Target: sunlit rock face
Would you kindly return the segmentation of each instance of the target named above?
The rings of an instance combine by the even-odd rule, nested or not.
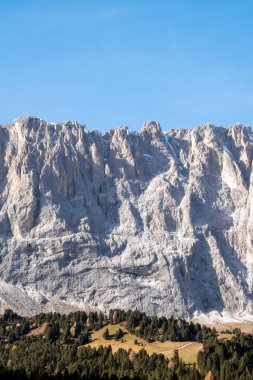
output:
[[[34,314],[42,310],[66,311],[77,308],[107,310],[114,307],[139,309],[151,314],[182,316],[188,318],[202,314],[229,317],[246,317],[252,313],[253,297],[253,175],[252,167],[253,129],[238,124],[228,129],[207,125],[194,129],[172,129],[164,133],[157,122],[145,123],[138,132],[132,133],[125,127],[112,130],[103,135],[96,131],[90,133],[86,127],[74,122],[48,123],[35,117],[17,119],[13,124],[0,127],[0,300],[2,308],[8,306],[22,313]]]

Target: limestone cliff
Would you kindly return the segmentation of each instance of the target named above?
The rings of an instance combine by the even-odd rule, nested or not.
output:
[[[253,128],[237,125],[228,129],[207,125],[194,129],[173,129],[163,133],[157,122],[146,123],[137,133],[132,133],[125,127],[112,130],[103,135],[96,131],[92,132],[75,122],[48,123],[35,117],[17,119],[13,124],[0,127],[0,300],[2,307],[7,305],[22,313],[35,313],[41,310],[67,310],[73,308],[107,309],[112,307],[135,308],[151,313],[191,317],[202,314],[245,317],[252,313],[253,299],[253,172],[252,168]]]

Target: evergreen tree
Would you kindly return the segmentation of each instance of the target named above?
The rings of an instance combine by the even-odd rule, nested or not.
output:
[[[115,341],[116,340],[120,340],[124,335],[123,331],[120,329],[118,330],[117,330],[114,336]]]
[[[103,334],[103,338],[107,340],[108,338],[109,340],[109,332],[108,328],[106,328]]]

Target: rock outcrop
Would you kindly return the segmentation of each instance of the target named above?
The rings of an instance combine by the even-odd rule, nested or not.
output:
[[[252,168],[253,134],[252,128],[236,124],[229,129],[207,125],[194,129],[172,129],[164,133],[157,122],[146,123],[137,133],[131,133],[126,126],[112,130],[103,135],[97,131],[91,132],[76,122],[48,123],[35,117],[17,119],[12,125],[0,126],[0,301],[3,308],[7,305],[20,312],[33,314],[41,310],[66,310],[76,308],[107,310],[114,307],[137,308],[148,313],[182,316],[187,318],[202,315],[245,318],[253,312],[253,172]]]

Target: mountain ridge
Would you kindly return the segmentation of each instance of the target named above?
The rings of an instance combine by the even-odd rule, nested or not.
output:
[[[41,310],[59,310],[63,312],[72,308],[98,309],[135,307],[150,314],[171,314],[188,318],[208,316],[212,319],[251,318],[253,261],[252,236],[252,158],[253,136],[252,128],[237,124],[227,129],[209,124],[195,129],[173,129],[163,132],[158,122],[145,123],[138,132],[130,132],[126,126],[102,134],[97,131],[89,132],[87,128],[75,122],[49,123],[35,117],[24,117],[0,128],[0,240],[1,260],[0,265],[2,285],[0,291],[1,306],[10,305],[18,311],[34,314]]]

